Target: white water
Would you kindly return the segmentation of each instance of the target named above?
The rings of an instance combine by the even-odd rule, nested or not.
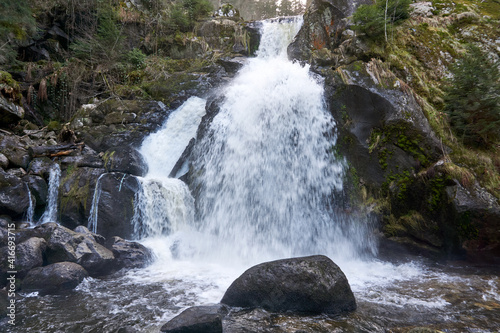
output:
[[[91,232],[96,233],[97,233],[98,221],[98,208],[102,187],[100,182],[101,178],[107,173],[102,173],[99,177],[96,183],[96,184],[93,196],[89,219],[88,220],[88,228]]]
[[[197,130],[202,118],[205,114],[205,100],[197,97],[192,97],[171,114],[161,129],[146,138],[141,146],[140,151],[148,165],[148,173],[144,178],[140,178],[142,189],[136,193],[133,222],[135,234],[137,238],[161,236],[167,236],[192,224],[194,217],[194,200],[186,184],[176,178],[169,178],[170,173],[188,145],[191,139],[195,137]]]
[[[30,224],[32,226],[34,222],[34,215],[35,209],[34,200],[32,197],[32,195],[29,187],[26,183],[26,185],[28,192],[29,205],[26,214],[26,222]]]
[[[324,254],[352,266],[354,276],[357,267],[350,264],[361,259],[365,253],[373,253],[375,248],[368,223],[363,219],[350,217],[337,207],[334,197],[341,190],[345,164],[343,160],[336,160],[331,152],[336,140],[334,121],[326,109],[321,81],[309,72],[309,68],[288,61],[285,49],[301,26],[301,17],[278,22],[267,21],[263,23],[263,36],[257,58],[251,59],[231,84],[224,92],[225,100],[202,141],[195,145],[194,173],[198,175],[197,182],[192,186],[199,191],[197,198],[197,219],[193,218],[194,202],[185,184],[168,176],[190,140],[195,134],[204,110],[205,101],[197,98],[189,100],[171,115],[161,130],[145,139],[140,151],[148,163],[149,171],[142,181],[143,189],[137,193],[134,222],[136,234],[145,245],[153,249],[157,258],[154,264],[139,273],[135,272],[130,278],[137,281],[164,281],[175,276],[179,279],[211,285],[211,302],[217,302],[231,281],[252,264],[272,259],[313,254]],[[365,279],[358,279],[357,283],[362,289]]]
[[[57,214],[58,210],[58,194],[61,174],[61,170],[59,164],[55,163],[50,169],[49,178],[48,200],[46,208],[38,223],[39,224],[50,222],[58,222]]]

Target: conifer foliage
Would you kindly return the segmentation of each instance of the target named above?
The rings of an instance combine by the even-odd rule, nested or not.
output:
[[[498,61],[493,61],[477,46],[469,45],[466,53],[451,69],[453,77],[449,80],[449,84],[445,90],[445,110],[449,116],[450,123],[456,134],[464,143],[487,147],[492,145],[500,139],[500,73]]]

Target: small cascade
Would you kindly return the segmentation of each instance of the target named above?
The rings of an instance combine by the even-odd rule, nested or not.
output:
[[[50,169],[49,180],[48,202],[45,211],[39,220],[38,224],[49,222],[58,222],[57,216],[58,210],[58,199],[61,171],[59,164],[55,163]]]
[[[148,136],[143,142],[140,151],[148,165],[148,173],[144,178],[140,178],[142,186],[140,190],[136,193],[133,220],[135,236],[141,238],[168,235],[177,230],[182,226],[192,224],[194,217],[194,200],[186,184],[177,179],[168,177],[172,170],[191,140],[195,136],[201,120],[205,113],[206,100],[196,97],[191,97],[180,107],[172,113],[159,131]]]
[[[34,215],[35,211],[34,198],[33,198],[30,190],[28,185],[26,184],[28,190],[29,206],[26,213],[26,222],[30,224],[31,225],[33,225],[34,221]]]
[[[98,218],[98,206],[101,193],[101,184],[100,182],[101,178],[107,173],[102,173],[99,177],[96,183],[96,184],[92,201],[92,204],[88,221],[88,228],[91,232],[96,233],[97,233]]]

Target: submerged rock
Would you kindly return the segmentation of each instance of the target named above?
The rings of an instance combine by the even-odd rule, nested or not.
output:
[[[325,256],[312,256],[306,257],[287,259],[263,263],[253,267],[242,274],[228,289],[220,302],[230,306],[249,308],[260,307],[275,312],[315,313],[336,314],[356,310],[356,302],[345,275],[335,263]]]
[[[81,283],[88,275],[87,271],[81,266],[72,262],[59,262],[44,267],[40,267],[30,270],[27,276],[22,282],[21,289],[25,292],[32,292],[37,291],[43,294],[58,294],[73,289]]]
[[[176,333],[223,333],[222,324],[222,319],[228,312],[225,306],[218,304],[220,305],[204,306],[195,306],[187,309],[161,327],[161,332]]]

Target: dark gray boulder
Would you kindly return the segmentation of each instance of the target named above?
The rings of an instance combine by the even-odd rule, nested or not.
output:
[[[39,291],[42,295],[49,294],[57,294],[74,289],[79,284],[88,276],[87,271],[81,266],[72,262],[59,262],[47,266],[34,268],[35,269],[30,270],[24,280],[22,281],[21,288],[24,292],[30,292]]]
[[[115,270],[115,259],[113,253],[109,250],[96,242],[94,238],[86,234],[78,233],[55,223],[46,223],[37,227],[33,230],[47,241],[46,259],[48,263],[66,262],[73,262],[77,263],[86,269],[91,276],[98,276],[105,275]]]
[[[222,324],[222,319],[228,312],[225,306],[218,304],[219,305],[203,306],[195,306],[187,309],[161,327],[161,332],[174,333],[223,333]]]
[[[24,113],[25,115],[24,109],[20,106],[15,104],[7,99],[0,93],[0,123],[2,127],[6,127],[6,125],[11,124],[15,124],[20,120],[24,118]]]
[[[42,177],[35,175],[28,175],[22,178],[27,183],[30,191],[35,200],[37,206],[47,205],[48,195],[48,185],[46,181]]]
[[[313,313],[337,314],[356,310],[356,302],[346,277],[339,267],[328,258],[324,256],[308,256],[310,257],[293,258],[263,263],[249,269],[231,284],[220,302],[233,307],[253,308],[258,307],[274,312]]]
[[[43,265],[43,254],[47,246],[47,243],[44,239],[40,238],[33,237],[17,245],[16,250],[16,260],[15,264],[18,278],[22,278],[33,268],[39,267]]]
[[[50,158],[46,157],[36,157],[30,162],[27,172],[33,175],[37,175],[44,178],[44,179],[48,179],[50,174],[50,171],[54,163]]]
[[[28,187],[19,177],[13,176],[0,169],[0,214],[8,214],[12,216],[22,215],[28,209],[30,201],[29,200],[29,192]]]
[[[62,171],[60,190],[60,220],[63,225],[72,229],[82,224],[87,225],[90,214],[94,192],[97,180],[106,171],[103,169],[99,169],[88,167],[72,167]]]
[[[136,192],[140,189],[140,184],[138,178],[128,174],[114,172],[105,174],[101,177],[97,185],[100,193],[97,211],[97,233],[102,235],[106,238],[117,236],[128,239],[133,238],[134,232],[134,228],[132,221],[134,214],[134,201]]]
[[[151,251],[141,244],[125,240],[116,236],[112,237],[108,244],[107,248],[112,251],[116,259],[116,265],[117,269],[126,268],[140,268],[146,266],[152,259],[152,255]]]
[[[104,166],[107,172],[120,172],[138,176],[144,176],[147,172],[148,168],[146,162],[142,156],[135,148],[127,146],[119,147],[112,148],[107,150],[103,157],[104,161]]]
[[[0,133],[0,151],[8,158],[9,162],[9,167],[20,167],[26,170],[31,160],[31,158],[26,147],[26,143],[18,137],[13,135],[9,135],[4,133]]]

